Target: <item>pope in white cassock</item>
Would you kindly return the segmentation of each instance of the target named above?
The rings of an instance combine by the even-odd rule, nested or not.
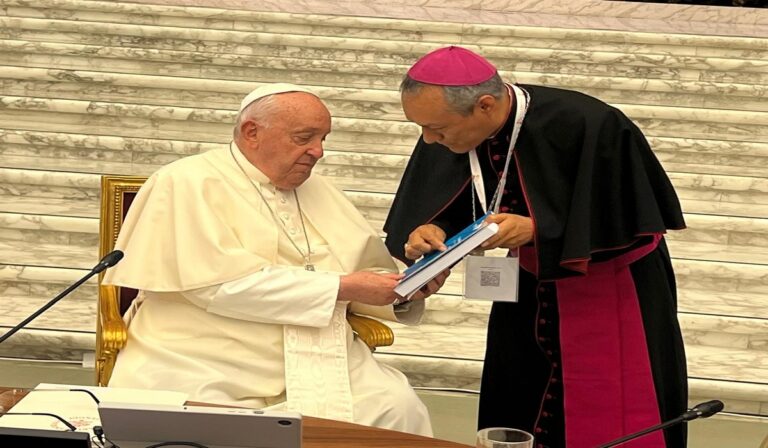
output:
[[[437,290],[446,278],[442,274],[409,302],[401,303],[393,289],[400,277],[380,238],[342,193],[311,170],[323,154],[323,142],[331,129],[331,116],[320,99],[302,87],[282,84],[260,87],[242,101],[231,147],[185,158],[160,169],[148,179],[133,202],[115,247],[126,252],[123,261],[105,275],[104,283],[138,289],[140,294],[125,319],[129,319],[128,341],[118,358],[109,386],[172,390],[188,393],[191,400],[288,411],[431,436],[429,415],[401,372],[377,362],[364,342],[354,337],[345,317],[348,309],[409,324],[418,323],[424,308],[423,298]]]

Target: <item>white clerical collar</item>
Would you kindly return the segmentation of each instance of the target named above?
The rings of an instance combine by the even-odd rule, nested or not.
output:
[[[515,101],[515,98],[511,87],[509,84],[505,83],[506,88],[509,100],[509,104],[507,113],[503,122],[501,126],[490,136],[485,139],[488,141],[495,139],[498,135],[504,128],[506,126],[512,112],[512,108]]]
[[[231,141],[231,152],[236,160],[237,164],[241,166],[243,170],[249,178],[261,184],[269,184],[270,180],[267,176],[250,162],[244,155],[237,144]]]

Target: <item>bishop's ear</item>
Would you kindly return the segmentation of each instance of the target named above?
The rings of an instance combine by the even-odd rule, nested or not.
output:
[[[489,113],[494,110],[498,102],[494,96],[490,95],[483,95],[476,101],[476,109],[483,113]]]

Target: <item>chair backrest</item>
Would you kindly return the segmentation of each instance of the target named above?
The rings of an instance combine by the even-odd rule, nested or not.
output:
[[[99,295],[97,328],[96,367],[96,378],[98,386],[106,386],[112,373],[117,354],[124,346],[127,338],[127,329],[122,317],[138,293],[135,289],[101,285],[99,289]],[[100,228],[100,258],[112,251],[126,215],[136,194],[147,178],[135,176],[102,176],[101,187]],[[103,276],[103,272],[99,278],[100,284]]]

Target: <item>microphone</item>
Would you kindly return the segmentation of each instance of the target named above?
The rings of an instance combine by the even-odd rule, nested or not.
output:
[[[118,263],[123,258],[124,254],[121,250],[114,250],[102,258],[97,265],[92,268],[86,275],[63,291],[42,307],[23,321],[4,334],[0,339],[0,343],[3,342],[51,307],[61,299],[70,293],[93,276]]]
[[[693,420],[697,418],[707,418],[723,410],[724,408],[724,403],[719,400],[712,400],[707,402],[701,403],[697,405],[693,408],[682,415],[684,419],[683,421],[688,421]]]
[[[719,400],[712,400],[707,402],[701,403],[696,405],[691,409],[685,412],[681,415],[673,419],[629,435],[623,437],[599,446],[598,448],[610,448],[640,437],[652,432],[659,430],[684,422],[690,421],[699,418],[707,418],[723,410],[725,404]]]
[[[104,256],[96,266],[90,271],[94,274],[97,274],[115,265],[123,258],[124,254],[121,250],[115,250]]]

